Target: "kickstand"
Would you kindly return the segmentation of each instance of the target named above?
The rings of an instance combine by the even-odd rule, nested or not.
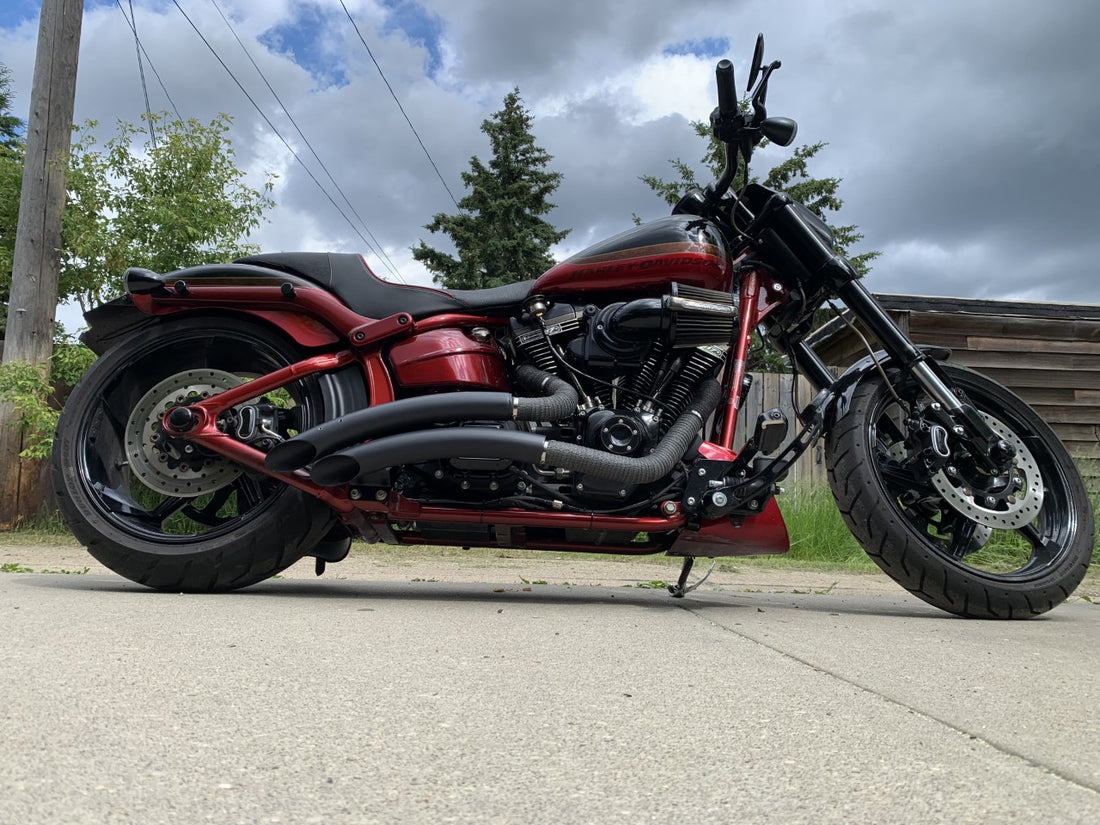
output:
[[[687,556],[684,560],[682,568],[676,584],[668,586],[668,590],[673,598],[682,598],[688,593],[696,589],[709,577],[715,566],[716,562],[712,561],[709,569],[700,579],[691,585],[687,585],[687,579],[694,565],[695,557]]]

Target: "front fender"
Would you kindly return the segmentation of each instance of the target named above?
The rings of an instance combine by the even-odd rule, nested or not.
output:
[[[826,431],[847,412],[855,388],[868,373],[877,372],[878,365],[885,369],[894,365],[894,359],[883,350],[878,350],[872,355],[866,356],[853,364],[839,376],[834,383],[822,392],[828,396],[820,404]],[[916,345],[922,354],[935,361],[945,361],[950,358],[951,350],[945,347],[930,345]]]

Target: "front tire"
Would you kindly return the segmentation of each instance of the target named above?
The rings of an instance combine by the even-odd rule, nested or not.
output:
[[[1013,471],[997,478],[982,474],[953,436],[947,441],[952,455],[938,471],[930,473],[924,461],[930,454],[920,432],[932,403],[909,375],[891,369],[889,386],[877,372],[866,376],[854,390],[848,410],[829,431],[825,446],[829,481],[841,513],[856,539],[880,568],[911,593],[945,611],[965,617],[1016,619],[1042,614],[1064,601],[1082,581],[1092,557],[1094,523],[1090,500],[1074,461],[1049,426],[1017,396],[984,376],[964,368],[942,364],[938,366],[952,390],[966,398],[1001,436],[1018,448]]]
[[[168,406],[215,393],[300,360],[298,348],[271,330],[246,321],[224,318],[195,318],[163,323],[108,352],[94,363],[71,394],[58,422],[51,468],[60,511],[71,530],[97,560],[121,576],[156,589],[192,592],[226,590],[248,586],[278,573],[313,548],[334,523],[333,513],[316,499],[261,474],[251,473],[218,455],[197,453],[189,444],[167,445],[158,418]],[[278,401],[288,411],[279,418],[300,431],[325,419],[323,396],[315,380],[307,378],[281,389]]]

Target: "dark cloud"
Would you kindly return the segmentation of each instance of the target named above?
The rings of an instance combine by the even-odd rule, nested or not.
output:
[[[602,3],[475,0],[345,0],[394,91],[456,197],[470,156],[489,154],[479,126],[515,85],[535,116],[534,132],[564,176],[551,220],[573,231],[558,250],[564,255],[629,225],[632,214],[654,218],[666,209],[637,179],[644,173],[668,176],[670,157],[695,162],[704,149],[688,122],[706,117],[713,103],[713,59],[728,48],[742,84],[756,31],[766,32],[768,58],[783,60],[770,94],[770,110],[799,120],[799,143],[829,142],[810,168],[816,176],[840,176],[844,208],[836,222],[857,224],[865,234],[864,248],[883,251],[868,282],[873,289],[934,294],[1100,302],[1100,280],[1093,275],[1100,211],[1094,195],[1100,163],[1093,145],[1100,126],[1100,103],[1093,88],[1100,62],[1091,40],[1100,29],[1100,4],[1076,0],[1041,5],[1021,0],[792,2],[765,0],[611,0]],[[362,222],[410,279],[426,279],[407,251],[425,232],[432,214],[455,208],[338,3],[324,0],[304,6],[291,0],[218,0],[307,137],[297,135],[211,5],[185,4],[190,15],[268,117],[330,191],[305,142],[322,157]],[[156,0],[135,1],[142,40],[181,114],[208,120],[222,110],[234,114],[237,157],[249,170],[278,172],[277,208],[256,237],[265,247],[364,250],[364,243],[284,147],[172,5]],[[137,120],[143,107],[131,35],[114,3],[86,10],[77,105],[78,118]],[[0,18],[0,55],[13,72],[18,107],[25,113],[37,29]],[[773,147],[753,160],[759,172],[786,155]],[[153,108],[169,107],[146,65]]]

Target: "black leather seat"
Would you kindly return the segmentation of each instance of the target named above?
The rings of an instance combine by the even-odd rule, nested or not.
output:
[[[512,315],[528,295],[534,281],[524,281],[482,290],[459,290],[447,291],[426,287],[391,283],[377,278],[369,269],[360,255],[352,253],[323,253],[302,252],[261,254],[238,259],[236,263],[260,266],[300,276],[329,289],[354,311],[367,317],[381,318],[405,311],[417,319],[446,312]]]

